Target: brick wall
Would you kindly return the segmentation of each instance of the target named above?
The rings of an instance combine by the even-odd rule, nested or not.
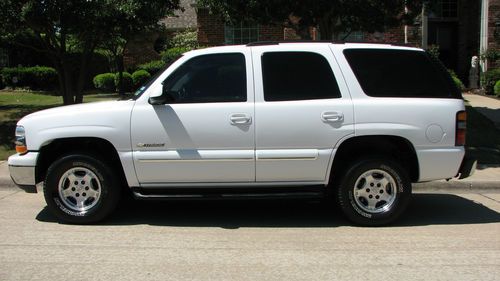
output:
[[[143,33],[129,41],[126,46],[124,52],[124,63],[125,69],[135,67],[136,65],[160,59],[160,55],[154,50],[154,42],[159,38],[160,34],[156,32],[152,32],[148,33]]]
[[[488,49],[493,49],[500,50],[499,37],[495,38],[496,21],[500,21],[500,0],[489,0],[488,21]],[[500,64],[497,60],[497,62],[489,62],[489,68],[495,68],[500,66]],[[500,29],[496,32],[499,33]],[[500,34],[496,35],[500,37]]]
[[[259,41],[278,41],[283,40],[284,36],[284,31],[282,26],[274,25],[260,25],[259,28]]]
[[[224,24],[223,20],[219,17],[210,13],[208,9],[198,8],[197,14],[198,36],[198,41],[201,46],[215,46],[224,44]]]

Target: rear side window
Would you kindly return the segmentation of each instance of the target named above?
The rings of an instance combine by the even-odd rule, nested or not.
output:
[[[331,68],[327,60],[320,54],[309,52],[269,52],[263,54],[262,59],[263,84],[264,88],[264,97],[265,101],[282,101],[297,100],[320,99],[338,98],[341,96],[338,86]]]
[[[445,68],[437,61],[431,59],[429,55],[422,51],[400,50],[364,49],[346,49],[344,54],[363,90],[368,96],[377,97],[417,97],[440,98],[461,98],[460,92],[453,83]]]

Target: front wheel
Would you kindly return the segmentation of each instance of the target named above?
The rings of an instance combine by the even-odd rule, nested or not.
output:
[[[113,211],[117,205],[121,189],[113,171],[107,164],[95,157],[81,154],[75,154],[62,157],[54,162],[48,169],[46,178],[44,184],[44,195],[48,208],[56,217],[65,222],[80,224],[91,223],[96,222],[103,219]]]
[[[406,172],[397,162],[386,159],[371,159],[356,162],[350,166],[337,187],[337,197],[340,207],[346,216],[352,221],[360,225],[367,226],[374,226],[387,224],[397,219],[406,208],[411,197],[411,182]]]

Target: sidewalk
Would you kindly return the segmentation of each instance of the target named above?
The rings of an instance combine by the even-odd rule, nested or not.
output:
[[[468,101],[471,106],[483,115],[494,122],[495,126],[500,130],[500,100],[492,98],[485,96],[473,94],[463,94],[464,99]]]

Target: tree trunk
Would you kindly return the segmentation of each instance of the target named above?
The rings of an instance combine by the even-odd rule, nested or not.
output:
[[[122,55],[117,55],[116,58],[116,62],[118,73],[118,91],[120,96],[124,95],[125,93],[124,87],[123,84],[123,74],[124,70],[123,57]]]
[[[93,49],[89,49],[91,50],[85,50],[82,54],[79,71],[76,83],[75,96],[74,102],[77,103],[82,103],[83,101],[83,92],[85,85],[85,79],[87,75],[87,71],[88,65],[91,59],[92,59]]]

